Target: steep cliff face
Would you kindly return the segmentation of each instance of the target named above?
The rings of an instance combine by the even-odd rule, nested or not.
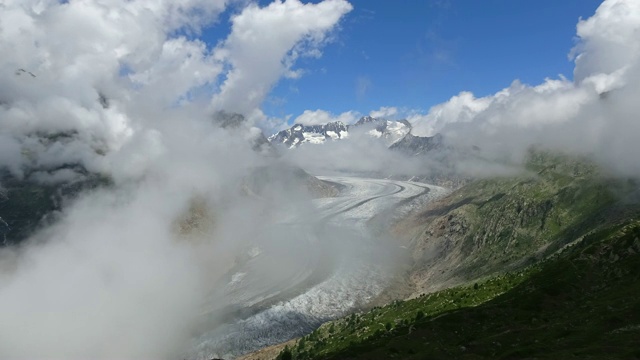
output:
[[[603,222],[611,205],[617,200],[613,189],[621,190],[632,185],[602,178],[595,167],[587,161],[539,152],[531,152],[527,164],[527,173],[519,177],[478,180],[467,185],[398,224],[393,231],[398,235],[410,239],[415,264],[411,276],[417,293],[436,290],[501,271],[506,271],[536,262],[590,231]]]
[[[68,182],[43,184],[35,181],[18,179],[7,173],[0,173],[0,183],[2,187],[0,194],[0,247],[20,243],[39,229],[55,221],[59,212],[65,202],[70,201],[77,197],[80,193],[100,187],[109,186],[111,182],[110,178],[97,174],[90,174],[85,171],[85,175],[76,180]]]

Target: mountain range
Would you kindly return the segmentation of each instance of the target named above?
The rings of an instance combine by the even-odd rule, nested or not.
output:
[[[332,122],[320,125],[311,125],[295,124],[288,129],[279,132],[267,138],[272,144],[284,146],[288,148],[294,148],[306,144],[323,144],[328,141],[344,140],[354,136],[354,134],[365,134],[373,138],[377,138],[384,142],[386,146],[390,146],[401,140],[411,132],[412,126],[407,120],[389,120],[367,116],[360,118],[354,125],[348,125],[340,121]]]

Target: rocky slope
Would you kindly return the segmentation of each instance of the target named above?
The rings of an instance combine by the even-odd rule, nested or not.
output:
[[[0,182],[2,189],[0,193],[0,247],[19,243],[31,235],[34,231],[55,221],[58,213],[66,202],[73,199],[83,192],[102,186],[107,186],[111,183],[107,177],[89,173],[77,165],[73,171],[84,172],[84,175],[73,180],[56,183],[43,183],[33,180],[16,178],[7,172],[0,172]]]
[[[581,241],[545,261],[521,270],[491,277],[472,284],[447,289],[407,301],[398,302],[327,324],[294,344],[280,354],[280,359],[288,352],[296,359],[414,359],[437,358],[492,359],[638,359],[637,337],[640,326],[640,304],[637,295],[640,290],[640,240],[640,223],[637,211],[633,218],[626,221],[614,222],[588,235]]]
[[[517,268],[545,257],[584,232],[585,224],[594,224],[602,213],[606,212],[615,201],[614,189],[623,189],[625,185],[616,180],[601,178],[595,166],[587,162],[541,152],[531,152],[527,165],[527,173],[518,177],[478,180],[471,183],[419,212],[396,226],[394,230],[398,236],[410,239],[415,265],[413,276],[417,292],[431,291],[499,271]]]
[[[405,137],[391,145],[390,149],[404,153],[411,156],[416,156],[426,154],[433,151],[444,150],[445,147],[442,135],[438,134],[432,137],[422,137],[413,135],[409,132]]]

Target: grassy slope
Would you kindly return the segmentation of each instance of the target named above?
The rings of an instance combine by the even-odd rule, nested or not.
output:
[[[457,251],[462,258],[459,266],[448,274],[468,284],[443,290],[411,300],[398,302],[326,324],[301,340],[292,350],[294,358],[310,359],[467,358],[640,358],[640,245],[640,212],[637,206],[623,205],[615,201],[614,190],[624,192],[633,185],[626,182],[599,180],[596,169],[587,164],[546,155],[530,160],[529,168],[538,174],[537,178],[489,180],[474,183],[453,194],[436,208],[426,209],[432,212],[428,217],[421,215],[427,231],[444,228],[445,234],[431,234],[455,243],[444,258]],[[447,233],[447,227],[455,227],[456,231]],[[483,278],[475,288],[473,280]],[[573,245],[559,252],[567,244]]]
[[[358,359],[491,358],[501,359],[524,358],[640,358],[640,297],[640,220],[634,220],[624,224],[614,225],[586,236],[584,240],[543,262],[520,271],[497,276],[473,286],[461,286],[402,302],[396,302],[363,314],[358,314],[326,324],[300,341],[294,351],[294,358],[329,359],[353,358]]]
[[[540,260],[592,229],[597,225],[606,223],[606,213],[616,200],[612,189],[620,189],[631,186],[620,181],[600,178],[596,167],[582,161],[541,153],[532,153],[528,163],[529,174],[523,176],[482,180],[471,183],[443,199],[434,203],[396,227],[398,235],[411,237],[413,242],[414,276],[419,292],[428,292],[463,283],[501,271],[517,269]]]

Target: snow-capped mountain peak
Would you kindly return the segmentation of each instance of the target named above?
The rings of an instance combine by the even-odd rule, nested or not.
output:
[[[285,145],[287,147],[291,148],[296,147],[304,143],[321,144],[328,140],[336,140],[348,137],[348,126],[342,122],[337,121],[321,125],[311,125],[295,124],[290,128],[279,132],[269,137],[269,141],[273,144]]]
[[[347,125],[340,121],[332,122],[322,125],[311,125],[295,124],[290,128],[279,132],[269,137],[269,140],[272,144],[283,145],[289,148],[294,148],[305,143],[314,144],[322,144],[328,141],[334,141],[348,138],[350,131],[361,129],[374,138],[380,138],[388,146],[400,140],[410,132],[411,126],[407,120],[394,121],[365,116],[360,119],[353,125]]]

